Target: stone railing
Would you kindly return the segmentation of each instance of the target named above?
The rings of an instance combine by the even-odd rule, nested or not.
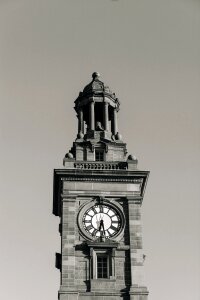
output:
[[[88,169],[99,170],[97,169],[106,170],[117,170],[122,169],[126,170],[128,166],[127,167],[127,162],[87,162],[81,161],[79,162],[74,162],[74,168],[79,169]]]

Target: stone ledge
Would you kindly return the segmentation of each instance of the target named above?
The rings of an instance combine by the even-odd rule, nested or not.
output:
[[[116,280],[114,279],[91,279],[91,291],[102,291],[100,292],[107,290],[109,290],[111,292],[115,292],[116,286]]]
[[[130,289],[130,290],[129,294],[132,295],[148,295],[149,293],[150,292],[146,289],[148,288],[143,286],[137,287],[132,286]]]

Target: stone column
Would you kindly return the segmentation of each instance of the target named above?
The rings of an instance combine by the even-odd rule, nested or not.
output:
[[[107,132],[109,129],[109,122],[108,117],[109,119],[108,114],[108,103],[106,102],[104,102],[104,128]]]
[[[95,130],[95,118],[94,105],[94,101],[90,102],[90,128],[91,130]]]
[[[116,135],[118,131],[117,116],[117,112],[116,107],[113,111],[113,121],[112,119],[113,123],[113,127],[112,125],[113,129],[113,134]]]
[[[84,110],[80,109],[78,115],[79,122],[78,125],[78,133],[84,134],[84,130],[83,115],[83,111]]]

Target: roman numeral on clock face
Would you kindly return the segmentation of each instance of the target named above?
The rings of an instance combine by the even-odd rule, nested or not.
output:
[[[88,225],[90,226],[86,226],[86,229],[89,231],[94,228],[93,227],[92,225]]]
[[[101,213],[103,213],[103,209],[102,205],[99,206],[100,212]]]
[[[111,225],[112,226],[108,229],[111,229],[115,231],[117,230],[117,228]]]
[[[110,231],[109,230],[108,228],[107,232],[109,237],[113,236],[112,235]]]
[[[94,230],[92,233],[92,236],[96,236],[96,233],[99,231],[95,229]]]
[[[97,214],[98,213],[95,207],[92,207],[92,212],[93,210],[94,214]]]

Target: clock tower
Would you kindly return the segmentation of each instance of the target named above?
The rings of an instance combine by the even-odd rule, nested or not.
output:
[[[60,271],[60,287],[58,295],[59,300],[147,300],[148,291],[143,280],[143,271],[144,257],[142,245],[141,208],[149,172],[138,170],[137,165],[138,161],[133,155],[128,154],[126,146],[118,129],[117,119],[120,105],[118,98],[99,78],[99,74],[95,72],[92,76],[92,80],[83,90],[75,101],[75,109],[78,119],[78,133],[72,147],[64,158],[64,168],[54,170],[54,190],[53,213],[60,218],[59,230],[61,238],[61,253],[56,253],[56,266]]]

